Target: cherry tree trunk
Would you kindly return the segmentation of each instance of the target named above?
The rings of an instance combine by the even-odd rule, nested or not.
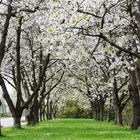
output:
[[[100,98],[99,106],[100,108],[100,120],[103,121],[104,117],[104,108],[105,100],[102,98]]]
[[[29,112],[28,110],[27,121],[28,125],[38,123],[39,121],[39,112],[38,108],[30,107]]]
[[[103,121],[104,117],[104,107],[101,107],[100,110],[100,120]]]
[[[43,115],[42,106],[39,110],[39,117],[40,119],[38,120],[43,121]]]
[[[134,130],[138,128],[140,125],[140,97],[139,93],[140,93],[139,83],[140,73],[139,74],[140,70],[139,72],[140,69],[137,67],[135,71],[131,71],[130,74],[131,79],[130,84],[130,95],[131,93],[133,107],[132,116],[131,129],[135,129]]]
[[[44,109],[42,116],[43,116],[43,119],[45,122],[46,118],[46,114]]]
[[[112,101],[111,96],[110,98],[109,105],[107,113],[107,121],[110,122],[111,121],[113,117],[112,112],[113,112]]]
[[[17,128],[21,128],[21,116],[15,116],[14,119],[14,127]]]
[[[21,121],[22,113],[23,111],[16,109],[15,112],[12,113],[12,116],[14,120],[14,127],[17,128],[21,128]]]
[[[53,117],[56,118],[57,116],[57,114],[58,108],[56,104],[53,110]]]
[[[36,96],[33,101],[32,104],[28,107],[28,111],[27,120],[28,125],[38,123],[39,121],[39,113],[38,100],[37,101],[38,96]]]
[[[100,107],[100,102],[96,100],[94,101],[90,101],[92,112],[93,119],[100,120],[101,120],[102,116],[100,115],[103,115]]]
[[[135,129],[134,130],[138,128],[140,125],[140,103],[138,104],[133,104],[133,111],[132,118],[131,129]]]
[[[117,82],[116,78],[114,78],[113,87],[113,105],[115,116],[115,124],[119,126],[122,126],[123,124],[122,120],[122,116],[121,101],[119,99],[119,95],[118,94],[119,92],[117,88]]]
[[[27,122],[27,124],[30,125],[34,123],[34,119],[33,118],[34,116],[32,112],[31,112],[26,116]]]
[[[95,113],[95,118],[96,120],[100,120],[100,111],[98,109],[95,111],[96,115]]]
[[[92,113],[92,119],[95,119],[96,118],[96,114],[95,110],[94,103],[95,102],[91,101],[90,102]]]
[[[48,95],[47,100],[47,105],[46,103],[47,109],[47,120],[51,120],[53,118],[53,114],[52,103],[50,100],[50,95]]]
[[[115,112],[115,124],[117,124],[119,126],[123,126],[122,115],[122,110],[121,110],[118,108]]]

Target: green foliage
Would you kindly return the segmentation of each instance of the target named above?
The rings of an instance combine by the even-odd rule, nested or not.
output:
[[[25,127],[23,128],[25,129],[19,129],[21,130],[7,128],[3,130],[4,137],[1,137],[0,140],[139,140],[140,136],[140,129],[136,130],[137,131],[132,131],[127,127],[118,127],[112,123],[105,122],[101,122],[89,119],[58,119],[60,120],[56,120],[43,122],[35,126]]]
[[[65,107],[64,108],[60,110],[58,117],[61,118],[90,118],[91,114],[91,110],[89,109],[82,108],[82,106],[77,103],[79,102],[71,100],[67,100],[66,103]]]
[[[140,64],[140,59],[138,59],[137,62],[137,64]]]

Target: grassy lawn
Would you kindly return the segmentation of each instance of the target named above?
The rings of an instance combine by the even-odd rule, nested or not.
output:
[[[98,122],[93,120],[87,119],[60,119],[56,120],[43,122],[35,126],[30,126],[28,127],[24,126],[22,130],[18,130],[10,128],[3,129],[3,132],[4,136],[2,137],[0,137],[0,140],[140,140],[140,130],[134,131],[130,131],[128,127],[118,127],[111,123],[105,122]]]

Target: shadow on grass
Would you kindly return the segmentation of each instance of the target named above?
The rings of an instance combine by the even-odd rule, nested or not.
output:
[[[30,127],[34,127],[38,126],[38,124],[42,123],[40,122],[41,123],[37,122],[35,123],[27,124],[26,126]]]
[[[0,138],[5,137],[6,137],[6,136],[2,134],[1,133]]]
[[[25,128],[23,127],[19,128],[13,127],[10,128],[13,130],[17,130],[18,131],[25,130]]]

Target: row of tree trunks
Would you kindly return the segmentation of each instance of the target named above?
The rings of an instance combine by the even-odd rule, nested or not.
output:
[[[42,105],[39,111],[40,122],[41,121],[43,121],[47,119],[46,114],[46,108],[43,106]]]
[[[37,95],[39,90],[40,90],[42,84],[42,80],[44,76],[49,62],[50,54],[47,55],[45,59],[46,60],[40,60],[43,62],[41,63],[43,68],[41,69],[41,73],[39,77],[38,82],[33,90],[33,94],[28,97],[26,103],[23,99],[21,88],[22,77],[21,66],[21,62],[20,57],[21,59],[20,52],[21,54],[20,48],[20,44],[22,29],[21,30],[22,22],[22,17],[18,17],[19,26],[18,26],[16,30],[17,35],[16,38],[16,57],[15,66],[13,70],[14,71],[13,75],[14,81],[15,82],[14,85],[16,90],[17,96],[16,104],[14,106],[14,104],[9,94],[2,74],[0,74],[0,84],[2,88],[3,94],[3,96],[7,103],[11,112],[12,116],[14,119],[14,126],[17,128],[21,128],[21,118],[23,110],[27,108],[31,103],[34,98],[35,100],[35,95]],[[0,70],[1,68],[1,64],[4,57],[5,50],[6,46],[6,40],[11,17],[14,16],[16,16],[12,14],[13,7],[12,9],[12,0],[9,0],[8,4],[7,5],[7,12],[5,16],[5,20],[3,29],[1,37],[0,48]],[[37,106],[33,106],[34,110],[33,112],[36,112],[32,115],[34,115],[34,120],[37,121],[38,121],[38,115],[35,114],[38,114],[38,108],[35,107]],[[31,13],[36,11],[37,10],[32,11],[30,10],[26,11],[29,12],[31,11]],[[37,104],[33,104],[35,105]]]
[[[20,67],[20,44],[21,30],[22,20],[22,16],[19,20],[19,25],[17,31],[16,49],[16,68],[17,76],[15,85],[17,94],[17,99],[16,106],[14,106],[12,101],[9,95],[7,88],[5,84],[5,80],[4,82],[2,75],[0,75],[0,84],[2,88],[3,93],[3,97],[4,97],[8,105],[11,112],[12,116],[14,119],[14,126],[17,128],[21,128],[21,118],[23,110],[22,108],[21,110],[22,98],[21,86]]]
[[[104,117],[104,109],[105,99],[102,97],[98,98],[100,99],[96,98],[96,99],[92,101],[92,99],[90,102],[92,111],[92,115],[94,119],[103,121]]]
[[[42,103],[41,106],[38,102],[37,96],[34,98],[33,103],[29,106],[28,111],[28,115],[26,116],[28,125],[33,124],[35,124],[39,122],[40,121],[45,120],[47,120],[45,119],[50,120],[54,118],[53,111],[54,113],[52,105],[52,101],[50,101],[50,94],[48,94],[47,98],[47,102],[45,106],[45,103]]]

